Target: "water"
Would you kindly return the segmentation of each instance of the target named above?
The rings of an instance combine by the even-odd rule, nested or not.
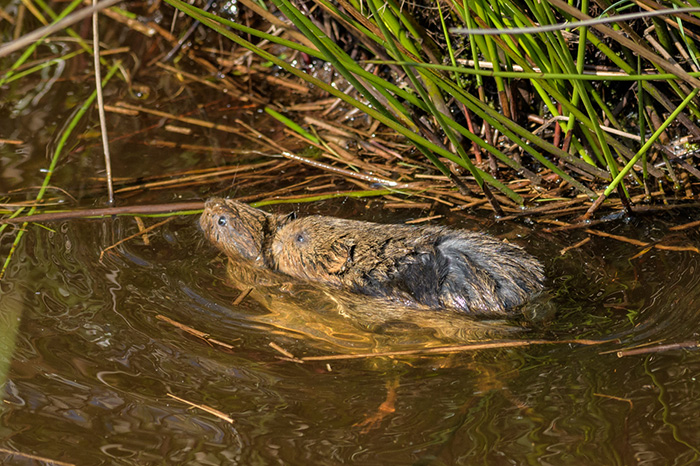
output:
[[[499,327],[494,336],[515,339],[620,339],[598,346],[555,344],[452,354],[295,363],[269,345],[273,342],[298,357],[404,349],[453,344],[460,335],[374,321],[368,306],[356,321],[337,315],[330,296],[302,286],[268,283],[234,306],[240,291],[227,285],[227,266],[197,230],[195,217],[181,217],[150,233],[148,245],[139,237],[118,246],[99,260],[101,250],[138,231],[133,219],[71,220],[39,226],[31,223],[0,286],[2,406],[0,413],[0,454],[5,464],[37,464],[10,451],[81,465],[355,464],[622,465],[699,464],[700,454],[700,352],[687,348],[618,358],[616,351],[627,347],[700,341],[700,288],[698,282],[698,253],[653,250],[634,258],[643,248],[599,236],[562,256],[559,251],[587,237],[584,231],[548,233],[545,224],[516,222],[495,226],[488,218],[441,211],[447,217],[437,221],[511,237],[544,262],[549,279],[543,314],[521,332]],[[22,145],[0,145],[0,192],[23,189],[30,200],[70,112],[62,106],[67,94],[80,101],[90,90],[83,81],[60,81],[33,102],[16,103],[17,88],[3,89],[0,106],[8,117],[0,126],[0,137],[25,140]],[[151,118],[110,116],[116,176],[138,176],[248,161],[239,156],[155,147],[154,139],[239,148],[240,138],[197,128],[189,138],[163,133]],[[102,165],[95,140],[73,140],[52,181],[71,195],[52,189],[51,198],[69,206],[102,206],[104,199],[102,183],[93,178]],[[697,229],[671,234],[669,226],[700,218],[697,210],[670,215],[655,215],[595,228],[644,241],[680,245],[698,245]],[[247,188],[229,180],[218,184],[121,195],[120,205],[200,199],[217,193],[243,195],[295,184],[288,172]],[[379,209],[376,200],[355,201],[336,199],[300,209],[351,218],[398,222],[428,214],[420,211]],[[179,114],[210,98],[208,88],[193,87],[193,94],[164,106]],[[230,350],[212,345],[165,322],[157,316],[165,316],[234,346]],[[234,419],[232,423],[172,398],[168,394],[218,410]],[[5,259],[15,235],[7,229],[0,239],[0,256]],[[249,123],[258,119],[235,105],[226,118],[245,115]],[[273,136],[280,129],[266,122],[257,128]],[[78,133],[89,134],[95,122],[93,114]],[[390,409],[378,416],[388,396]],[[153,100],[165,99],[154,86]],[[295,205],[270,208],[288,212]],[[119,83],[120,98],[130,98]]]
[[[698,460],[700,391],[700,360],[697,351],[678,350],[620,358],[610,351],[649,342],[698,341],[698,257],[695,253],[656,251],[630,261],[639,248],[597,238],[560,259],[556,247],[575,240],[568,234],[550,235],[547,243],[537,228],[524,243],[547,264],[556,315],[515,338],[621,338],[623,342],[591,347],[564,344],[435,356],[297,364],[279,359],[282,355],[268,345],[271,341],[299,356],[352,352],[352,324],[335,331],[351,337],[317,341],[302,323],[291,323],[283,305],[292,299],[283,292],[270,300],[271,310],[247,297],[240,306],[231,305],[239,291],[226,286],[226,265],[201,238],[191,217],[168,223],[145,246],[139,238],[124,244],[98,262],[99,252],[116,237],[136,232],[131,219],[79,220],[50,225],[54,232],[32,225],[15,258],[13,271],[3,282],[3,313],[21,318],[7,377],[2,415],[3,448],[79,464],[475,464],[691,464]],[[214,347],[156,318],[161,314],[233,345],[232,351]],[[395,409],[366,432],[361,422],[375,414],[393,380],[397,383]],[[369,331],[357,325],[356,336],[362,351],[391,344],[391,335],[368,340]],[[234,419],[233,425],[168,397],[168,393],[221,411]],[[644,231],[643,224],[621,228],[629,235]],[[667,227],[663,221],[643,220],[658,229]],[[404,339],[421,334],[408,327]]]

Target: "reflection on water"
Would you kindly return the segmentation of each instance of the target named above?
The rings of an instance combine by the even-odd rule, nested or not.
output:
[[[4,285],[22,291],[22,319],[7,380],[2,415],[3,448],[79,464],[411,464],[530,464],[691,464],[699,460],[700,356],[691,350],[621,358],[606,351],[652,342],[697,341],[700,316],[696,255],[659,251],[631,260],[638,251],[625,245],[591,244],[560,259],[558,240],[542,243],[534,230],[528,247],[548,264],[556,315],[525,330],[513,332],[507,324],[487,325],[454,316],[428,315],[293,281],[256,269],[226,265],[198,235],[192,218],[170,223],[146,245],[137,240],[121,246],[101,264],[96,259],[117,230],[123,237],[136,230],[130,220],[78,221],[54,226],[54,232],[33,227],[20,253],[29,277],[11,276]],[[442,345],[475,338],[504,338],[551,337],[622,338],[622,344],[600,347],[546,346],[440,356],[298,364],[281,360],[268,343],[274,342],[298,355],[348,353]],[[235,345],[232,352],[215,348],[155,318],[159,313]],[[387,383],[397,380],[395,409],[365,434],[360,425],[385,401]],[[232,424],[169,398],[167,393],[220,410],[236,421]],[[254,290],[239,304],[233,304],[241,291],[253,282]]]
[[[248,297],[261,305],[267,312],[249,320],[266,324],[277,331],[320,342],[325,342],[327,351],[356,353],[432,347],[457,342],[482,341],[488,338],[504,337],[516,333],[519,329],[503,321],[480,321],[456,312],[412,308],[384,300],[325,287],[318,284],[299,281],[255,266],[244,261],[229,261],[227,269],[228,284],[240,291],[251,290]]]

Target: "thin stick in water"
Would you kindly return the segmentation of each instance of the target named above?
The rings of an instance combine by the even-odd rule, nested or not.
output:
[[[619,342],[619,340],[582,340],[526,340],[504,341],[495,341],[452,346],[425,348],[413,350],[406,350],[370,353],[343,354],[320,356],[312,356],[299,358],[302,362],[358,359],[362,359],[378,357],[403,356],[430,354],[441,354],[472,351],[490,349],[497,349],[529,346],[555,344],[566,344],[595,345],[614,342]]]
[[[235,422],[232,418],[220,411],[207,405],[197,404],[176,396],[170,393],[166,394],[172,398],[176,400],[186,404],[192,407],[198,408],[206,412],[226,421],[231,424]]]
[[[700,343],[693,341],[689,341],[687,342],[661,345],[652,347],[648,347],[625,350],[621,350],[616,353],[619,358],[626,356],[638,355],[642,354],[657,353],[681,349],[695,349],[700,347]]]
[[[106,175],[108,195],[108,205],[112,206],[114,203],[114,195],[112,179],[111,160],[107,130],[101,79],[99,36],[98,18],[99,14],[96,9],[92,16],[93,30],[93,51],[95,74],[96,87],[98,110],[103,147],[106,171]],[[92,0],[93,7],[97,6],[97,0]]]

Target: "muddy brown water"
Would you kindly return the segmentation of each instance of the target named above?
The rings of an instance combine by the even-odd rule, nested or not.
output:
[[[312,332],[309,318],[294,323],[293,309],[323,313],[318,303],[287,290],[267,290],[269,309],[251,297],[233,306],[238,291],[225,285],[226,265],[199,235],[193,216],[171,222],[151,237],[151,245],[130,241],[98,263],[99,249],[136,230],[131,219],[73,221],[50,225],[54,232],[33,225],[14,259],[12,270],[2,284],[3,319],[7,328],[19,323],[4,382],[1,447],[80,464],[507,464],[691,464],[699,459],[700,357],[697,351],[678,350],[620,358],[604,351],[647,343],[697,341],[700,316],[697,254],[653,250],[639,259],[629,260],[639,249],[598,238],[560,258],[557,250],[572,238],[532,230],[521,242],[546,263],[555,315],[537,324],[534,331],[512,337],[623,339],[622,343],[595,347],[556,345],[441,356],[299,364],[280,360],[270,341],[300,356],[436,344],[412,327],[374,332],[339,319],[333,339],[316,337],[334,324],[331,316]],[[194,327],[234,346],[232,351],[219,350],[155,318],[160,314]],[[392,380],[397,380],[395,410],[367,432],[358,424],[378,411]],[[649,239],[664,223],[644,221],[635,226],[621,226],[614,231]],[[167,393],[220,410],[234,419],[233,425],[169,398]]]
[[[620,343],[589,347],[568,344],[389,359],[297,363],[281,360],[272,342],[300,357],[448,344],[454,338],[417,327],[337,316],[332,297],[297,285],[267,282],[236,306],[238,290],[227,285],[227,264],[201,236],[194,216],[179,218],[152,232],[148,246],[140,238],[122,244],[98,261],[102,249],[138,231],[132,219],[74,220],[29,227],[0,286],[2,406],[0,410],[0,457],[5,464],[37,464],[8,450],[79,465],[185,465],[346,464],[631,465],[699,464],[700,460],[700,351],[679,349],[619,358],[615,350],[637,346],[700,341],[700,255],[653,249],[634,259],[643,248],[599,237],[562,256],[560,250],[587,237],[584,232],[549,233],[525,220],[498,225],[484,217],[445,213],[441,223],[486,231],[518,242],[544,262],[549,279],[544,316],[537,318],[528,332],[508,333],[508,338],[620,339]],[[21,145],[0,144],[0,191],[38,186],[59,133],[72,113],[63,108],[65,95],[85,95],[84,84],[58,81],[47,95],[36,92],[34,102],[17,98],[18,89],[4,89],[0,108],[6,116],[0,137],[25,140]],[[117,176],[156,173],[197,165],[236,164],[236,157],[155,148],[143,142],[171,135],[147,133],[113,142]],[[104,199],[91,178],[103,163],[93,143],[74,140],[52,181],[78,198],[80,206],[101,206]],[[383,210],[376,200],[332,200],[308,206],[269,207],[376,221],[403,221],[428,214],[419,210]],[[671,225],[700,218],[699,211],[614,222],[599,229],[649,242],[667,237]],[[201,199],[211,194],[209,186],[173,192],[165,191],[121,198],[121,204]],[[154,119],[110,115],[110,130],[116,136],[153,126]],[[168,324],[156,316],[166,316],[234,346],[223,351]],[[240,140],[197,129],[186,141],[235,147]],[[362,423],[376,414],[395,383],[394,410],[369,427]],[[168,393],[220,411],[233,419],[233,424],[169,397]],[[675,234],[679,244],[699,245],[697,229]],[[10,229],[0,239],[0,255],[4,261],[14,237]],[[220,185],[215,193],[247,194]],[[450,329],[461,325],[459,319],[447,317]],[[94,121],[79,129],[87,135]],[[185,103],[169,102],[173,111]],[[372,305],[360,309],[371,317]]]

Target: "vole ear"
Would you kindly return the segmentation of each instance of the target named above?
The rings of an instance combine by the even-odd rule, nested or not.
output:
[[[280,227],[285,225],[291,222],[292,221],[297,219],[297,214],[296,212],[292,212],[288,214],[283,216],[282,215],[279,225]]]

